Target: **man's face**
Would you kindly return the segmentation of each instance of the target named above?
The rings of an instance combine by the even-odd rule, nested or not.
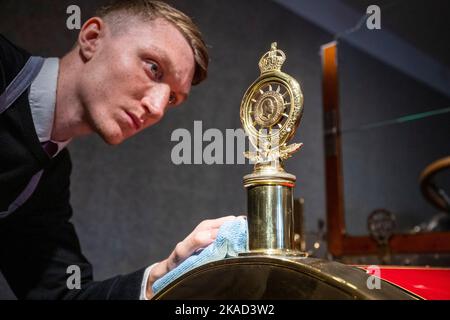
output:
[[[189,44],[175,26],[163,19],[159,18],[149,22],[135,21],[124,31],[113,35],[106,22],[104,31],[95,43],[95,50],[91,58],[86,61],[83,67],[80,84],[80,96],[85,112],[86,119],[92,130],[100,135],[107,143],[116,144],[144,129],[158,122],[163,116],[168,107],[177,106],[185,100],[190,90],[195,67],[193,52]]]

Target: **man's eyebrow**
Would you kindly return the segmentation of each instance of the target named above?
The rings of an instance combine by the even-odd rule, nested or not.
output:
[[[162,50],[154,46],[149,46],[144,49],[148,52],[156,52],[156,54],[158,57],[160,61],[158,61],[162,63],[166,66],[165,71],[167,71],[167,69],[172,72],[174,72],[174,66],[168,57],[166,53]]]
[[[168,71],[173,73],[176,74],[174,66],[172,62],[164,51],[158,48],[153,46],[150,46],[146,48],[146,52],[147,51],[151,52],[152,51],[156,52],[157,55],[160,61],[160,62],[164,64],[165,68],[164,72]],[[179,92],[181,93],[177,93],[177,95],[181,96],[184,102],[185,101],[186,101],[188,97],[189,93],[183,92]]]

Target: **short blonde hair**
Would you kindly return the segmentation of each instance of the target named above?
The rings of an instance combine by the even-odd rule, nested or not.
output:
[[[209,55],[204,41],[198,28],[189,17],[180,11],[161,1],[139,0],[117,0],[107,5],[102,7],[97,11],[97,15],[102,18],[108,17],[116,13],[124,12],[151,21],[157,18],[162,18],[171,23],[179,30],[188,42],[193,51],[195,62],[195,70],[192,82],[193,86],[207,78],[207,70],[209,62]],[[120,24],[120,19],[113,19],[113,21]]]

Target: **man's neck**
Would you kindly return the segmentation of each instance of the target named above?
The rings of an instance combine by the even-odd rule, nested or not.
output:
[[[77,90],[78,80],[78,75],[82,67],[82,62],[76,51],[72,50],[60,60],[60,63],[57,82],[56,99],[55,113],[52,133],[50,138],[54,141],[64,141],[75,137],[92,133],[92,130],[85,119],[83,106]]]

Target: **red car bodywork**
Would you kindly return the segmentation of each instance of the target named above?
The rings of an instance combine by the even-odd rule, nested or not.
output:
[[[420,267],[385,266],[379,266],[379,277],[384,280],[391,283],[427,300],[450,300],[450,268]],[[357,266],[360,268],[371,274],[375,274],[375,269],[368,266]]]

